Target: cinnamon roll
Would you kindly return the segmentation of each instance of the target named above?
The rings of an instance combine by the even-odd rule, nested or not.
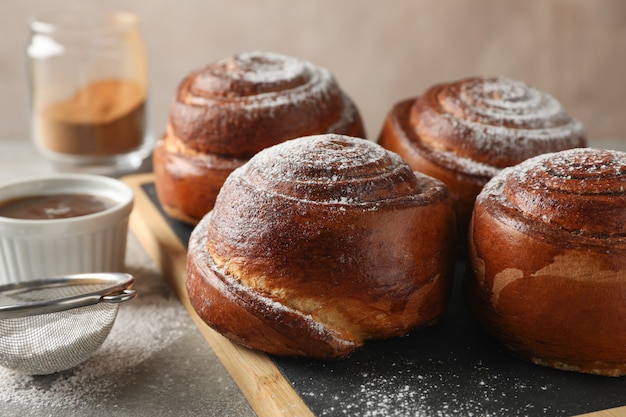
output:
[[[475,198],[487,181],[503,168],[517,164],[526,159],[540,154],[588,145],[582,124],[567,114],[556,99],[519,81],[501,77],[474,77],[437,85],[426,90],[422,96],[401,101],[390,110],[379,137],[379,143],[403,157],[413,169],[442,180],[449,188],[456,212],[460,238],[464,240]]]
[[[453,255],[450,244],[454,233],[454,217],[447,189],[440,181],[412,171],[401,158],[370,141],[341,135],[328,134],[297,138],[263,150],[231,174],[220,191],[214,209],[194,228],[189,245],[186,285],[192,305],[205,322],[227,337],[241,344],[278,355],[303,356],[324,360],[343,358],[364,344],[364,340],[404,335],[415,329],[433,324],[443,311],[448,298],[453,270]]]
[[[484,327],[516,355],[541,365],[580,372],[614,376],[626,374],[626,169],[626,153],[585,148],[568,150],[534,157],[514,167],[505,169],[487,184],[477,198],[470,230],[471,273],[467,285],[470,305]]]
[[[265,52],[248,52],[229,57],[192,72],[181,81],[171,107],[166,133],[156,144],[153,154],[156,189],[159,200],[165,211],[172,217],[194,224],[212,208],[218,191],[228,175],[260,150],[286,140],[308,135],[327,133],[337,133],[360,137],[366,137],[359,111],[351,100],[341,89],[332,74],[326,69],[296,58]]]

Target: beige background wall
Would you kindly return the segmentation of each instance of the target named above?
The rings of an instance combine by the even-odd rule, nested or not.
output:
[[[418,94],[431,84],[472,75],[504,75],[522,80],[557,97],[569,111],[586,125],[592,141],[626,139],[626,1],[620,0],[299,0],[92,0],[82,3],[135,11],[141,16],[143,35],[147,45],[151,91],[151,124],[154,132],[159,135],[165,127],[169,103],[178,83],[191,70],[243,50],[267,50],[296,56],[329,68],[361,109],[370,138],[376,136],[389,107],[399,99]],[[42,10],[71,8],[77,2],[66,0],[1,0],[0,9],[0,138],[28,137],[29,129],[24,50],[28,38],[27,17]],[[610,146],[623,147],[621,142],[612,142]]]

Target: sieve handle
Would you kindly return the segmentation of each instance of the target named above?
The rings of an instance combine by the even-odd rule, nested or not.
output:
[[[120,303],[135,298],[137,294],[134,289],[123,289],[120,293],[114,294],[110,294],[102,297],[100,301],[110,303]]]
[[[0,285],[0,299],[16,300],[18,303],[0,304],[0,320],[32,316],[40,314],[54,313],[80,307],[84,307],[96,304],[100,302],[118,303],[135,298],[136,292],[132,287],[134,280],[134,276],[123,273],[105,273],[78,274],[37,279],[23,282]],[[65,291],[72,286],[87,286],[79,288],[81,293],[64,297]],[[90,286],[95,286],[94,290],[89,292]],[[50,298],[42,297],[47,294]],[[53,291],[51,296],[49,291]]]

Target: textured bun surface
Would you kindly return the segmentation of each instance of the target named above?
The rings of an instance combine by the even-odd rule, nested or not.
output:
[[[195,228],[189,246],[187,288],[196,311],[209,325],[239,343],[274,354],[307,356],[325,360],[344,357],[362,345],[366,339],[400,336],[420,327],[434,323],[443,311],[449,294],[452,269],[451,243],[454,231],[454,217],[446,186],[439,181],[413,171],[396,155],[369,141],[346,136],[328,134],[291,140],[262,151],[231,175],[220,192],[214,209]]]
[[[505,169],[486,185],[476,201],[470,233],[471,265],[472,273],[468,283],[468,300],[484,326],[517,355],[539,364],[557,368],[606,375],[626,375],[626,302],[626,188],[626,153],[586,148],[568,150],[532,158],[514,167]]]
[[[475,198],[486,183],[503,168],[517,164],[531,157],[546,153],[586,146],[586,136],[581,123],[569,116],[558,101],[546,93],[537,90],[522,82],[502,77],[474,77],[432,86],[420,97],[405,100],[395,105],[390,112],[380,135],[379,143],[403,157],[413,169],[442,180],[449,187],[457,215],[461,237],[465,235]]]
[[[166,133],[156,145],[154,153],[157,193],[167,213],[176,218],[195,223],[212,208],[216,195],[228,174],[262,149],[296,137],[326,133],[338,133],[364,138],[365,133],[359,112],[351,100],[340,88],[332,74],[326,69],[296,58],[268,52],[246,52],[215,62],[186,76],[180,84],[172,104]]]

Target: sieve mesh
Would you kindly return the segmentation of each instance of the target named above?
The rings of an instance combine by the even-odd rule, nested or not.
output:
[[[102,344],[108,335],[116,317],[118,309],[118,304],[99,303],[91,306],[81,307],[64,311],[33,316],[0,320],[0,365],[27,374],[48,374],[71,368],[83,362]]]
[[[120,302],[133,298],[136,293],[128,288],[133,284],[133,278],[126,274],[107,274],[103,276],[73,276],[46,281],[9,285],[0,287],[0,365],[25,374],[36,375],[48,374],[71,368],[86,360],[104,341],[110,332],[118,312]]]

